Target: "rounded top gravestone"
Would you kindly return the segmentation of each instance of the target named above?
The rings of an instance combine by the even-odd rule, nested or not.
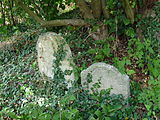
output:
[[[43,34],[39,36],[36,48],[37,48],[38,56],[38,63],[39,69],[42,75],[44,75],[50,78],[54,79],[55,73],[54,71],[58,68],[64,73],[64,77],[66,82],[68,85],[68,87],[71,87],[72,85],[72,81],[74,81],[73,66],[74,65],[72,59],[72,54],[69,46],[63,38],[63,37],[58,34],[51,32],[46,32],[48,33],[43,33]],[[71,73],[69,74],[65,74],[66,71],[71,71]]]
[[[130,80],[128,76],[126,75],[121,74],[115,67],[105,63],[103,63],[99,62],[101,63],[96,63],[92,65],[85,70],[84,69],[81,73],[81,81],[83,86],[85,82],[86,83],[89,85],[89,89],[91,89],[91,88],[95,83],[99,83],[100,81],[101,85],[100,83],[100,88],[97,89],[100,90],[105,89],[112,88],[111,90],[111,94],[121,94],[126,98],[128,98],[130,94],[130,89],[129,82]],[[89,83],[87,83],[88,75],[92,75],[91,76],[92,81]]]

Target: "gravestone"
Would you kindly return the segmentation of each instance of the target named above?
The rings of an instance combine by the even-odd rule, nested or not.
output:
[[[84,87],[85,82],[86,83],[88,84],[89,90],[91,90],[92,85],[99,82],[99,80],[101,84],[100,88],[98,88],[99,91],[103,89],[113,88],[111,90],[111,94],[121,94],[126,98],[128,98],[130,94],[129,77],[126,75],[121,74],[114,66],[109,65],[105,63],[103,63],[99,62],[101,63],[96,63],[92,65],[85,70],[84,69],[81,73],[81,82]],[[89,74],[92,78],[92,81],[89,83],[87,83],[88,79],[87,81]]]
[[[48,32],[39,36],[36,48],[38,53],[38,64],[40,73],[44,76],[44,75],[52,79],[54,79],[55,73],[54,71],[58,68],[64,73],[65,82],[67,83],[68,87],[68,88],[72,86],[72,81],[74,81],[73,67],[72,54],[69,46],[63,38],[63,37],[58,34],[52,32]],[[70,74],[65,74],[66,71],[70,71]]]

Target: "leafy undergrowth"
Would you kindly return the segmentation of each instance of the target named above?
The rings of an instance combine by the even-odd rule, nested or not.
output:
[[[86,40],[85,39],[87,38],[86,34],[82,31],[83,32],[78,31],[74,31],[74,35],[68,35],[66,39],[70,45],[72,49],[77,67],[77,71],[79,71],[79,73],[84,69],[85,69],[92,64],[96,62],[104,62],[108,64],[111,64],[118,68],[121,73],[124,73],[129,75],[131,80],[131,95],[130,108],[134,108],[133,112],[135,112],[135,116],[134,113],[129,114],[133,117],[129,117],[129,119],[140,119],[144,118],[149,119],[157,119],[160,114],[160,94],[159,96],[160,88],[160,63],[159,48],[157,48],[157,44],[159,44],[157,39],[153,37],[150,39],[144,38],[144,42],[133,36],[135,36],[135,32],[133,31],[132,35],[128,35],[127,33],[127,38],[123,37],[124,38],[120,40],[121,36],[118,40],[112,36],[109,37],[105,40],[101,40],[93,41],[92,39]],[[116,43],[116,50],[114,44],[115,44]],[[118,118],[121,119],[126,117],[121,117],[123,118]],[[77,36],[75,35],[78,34]]]
[[[131,97],[126,100],[120,95],[114,96],[109,95],[109,90],[103,90],[99,93],[95,87],[93,87],[94,91],[91,95],[85,88],[80,87],[80,79],[76,85],[65,93],[63,87],[55,86],[53,80],[44,81],[39,74],[36,57],[36,44],[37,38],[40,33],[23,35],[21,41],[17,42],[14,50],[6,51],[0,51],[0,119],[9,120],[82,120],[134,120],[142,119],[145,120],[159,119],[160,113],[160,59],[158,41],[151,33],[154,33],[159,30],[157,26],[159,25],[155,18],[151,18],[145,19],[140,25],[145,28],[149,28],[150,32],[147,32],[143,29],[144,33],[144,41],[137,39],[135,31],[131,26],[124,29],[125,33],[116,38],[114,33],[111,33],[106,40],[98,40],[96,41],[90,38],[88,29],[82,28],[65,29],[65,33],[64,37],[70,46],[73,53],[74,61],[76,64],[76,70],[79,76],[81,71],[90,65],[96,62],[104,62],[113,65],[118,68],[120,72],[128,74],[131,80]],[[147,24],[151,19],[153,20],[152,24]]]
[[[58,90],[52,87],[53,81],[41,81],[37,67],[36,54],[35,45],[36,47],[36,39],[34,36],[32,40],[27,40],[29,36],[25,36],[22,41],[16,44],[17,49],[10,51],[1,51],[0,65],[0,87],[1,91],[0,92],[1,97],[0,102],[0,116],[2,120],[10,120],[14,119],[19,120],[17,119],[26,120],[51,120],[49,119],[58,120],[68,120],[66,119],[73,120],[78,119],[82,120],[87,119],[93,120],[98,118],[103,119],[121,119],[125,118],[127,119],[133,117],[132,112],[134,111],[134,107],[128,108],[128,101],[124,100],[122,96],[109,96],[109,90],[105,90],[98,93],[97,91],[90,95],[89,92],[83,89],[78,87],[70,89],[66,95],[56,96],[53,92]],[[58,92],[63,92],[62,90]]]
[[[75,62],[77,65],[77,71],[81,71],[90,65],[95,62],[104,61],[107,63],[115,65],[122,73],[126,73],[130,76],[131,80],[131,96],[128,100],[124,100],[122,96],[109,96],[109,90],[105,90],[98,93],[94,87],[95,91],[92,95],[86,90],[78,86],[69,90],[67,94],[59,96],[52,94],[59,88],[54,88],[52,81],[48,81],[44,82],[40,76],[38,69],[36,58],[36,36],[29,35],[24,37],[22,41],[17,43],[17,49],[10,51],[1,51],[0,66],[0,90],[1,88],[0,111],[1,119],[8,120],[14,119],[29,120],[51,120],[49,119],[58,120],[73,120],[77,119],[82,120],[87,119],[92,120],[101,119],[99,120],[132,119],[154,119],[158,117],[160,105],[159,101],[160,97],[158,93],[160,92],[159,73],[159,61],[158,56],[153,58],[146,58],[148,54],[145,56],[137,53],[140,51],[139,46],[143,54],[147,52],[151,54],[149,50],[153,48],[150,45],[148,40],[146,44],[142,43],[137,39],[134,40],[133,37],[128,43],[128,47],[123,47],[121,43],[119,43],[119,50],[116,52],[114,52],[113,48],[109,46],[104,46],[104,42],[109,45],[109,41],[92,41],[88,42],[83,40],[85,35],[78,34],[73,33],[73,35],[65,36],[72,49],[75,58]],[[154,63],[147,66],[149,67],[143,66],[140,65],[147,65],[147,63],[142,63],[145,61],[140,59],[146,59],[150,62]],[[137,47],[132,47],[133,49],[129,48],[132,45],[138,44]],[[111,51],[107,54],[104,54],[104,51],[109,51],[107,50]],[[96,57],[97,53],[98,54],[104,57]],[[121,53],[117,53],[120,49]],[[155,52],[153,55],[157,55]],[[61,93],[64,91],[58,91]],[[109,38],[112,40],[114,38]],[[70,36],[71,38],[67,38]]]

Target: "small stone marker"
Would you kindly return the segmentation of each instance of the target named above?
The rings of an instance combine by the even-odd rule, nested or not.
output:
[[[71,71],[69,75],[67,74],[64,75],[65,80],[68,85],[68,88],[72,86],[72,81],[74,81],[73,67],[72,54],[69,46],[63,38],[63,37],[55,33],[51,32],[47,32],[39,36],[39,38],[37,44],[38,59],[38,63],[39,69],[42,75],[46,75],[46,76],[51,78],[54,79],[54,73],[53,71],[58,67],[60,68],[62,72]],[[60,59],[59,63],[61,63],[57,66],[56,64],[58,59]],[[62,60],[61,58],[62,56]]]
[[[101,83],[101,87],[97,89],[99,90],[111,88],[114,88],[112,89],[111,90],[111,94],[121,94],[126,98],[128,98],[130,94],[130,88],[129,84],[130,80],[128,76],[126,75],[121,74],[114,66],[109,65],[105,63],[103,63],[99,62],[101,63],[96,63],[92,65],[85,70],[84,69],[81,73],[81,81],[83,86],[87,81],[88,74],[89,75],[93,76],[92,77],[92,82],[88,83],[89,84],[89,88],[90,90],[93,85],[93,84],[98,83],[99,80]]]

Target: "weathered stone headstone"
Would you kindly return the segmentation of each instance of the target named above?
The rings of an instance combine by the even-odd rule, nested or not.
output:
[[[72,85],[72,81],[74,81],[73,67],[72,54],[69,46],[65,41],[62,36],[59,35],[55,33],[51,32],[46,32],[48,33],[45,33],[40,36],[39,37],[37,44],[38,59],[38,63],[39,69],[42,75],[44,75],[50,78],[54,79],[55,72],[53,71],[58,67],[60,68],[62,72],[70,71],[71,72],[70,76],[69,74],[65,74],[64,76],[65,80],[68,85],[68,87],[71,87]],[[59,65],[58,66],[55,64],[59,63]]]
[[[100,90],[105,89],[112,88],[111,90],[111,94],[122,94],[125,98],[129,97],[130,93],[130,88],[129,83],[130,81],[128,76],[126,75],[121,74],[114,66],[109,65],[105,63],[96,63],[92,65],[85,70],[84,69],[81,73],[81,81],[83,86],[85,82],[86,83],[87,83],[87,79],[88,75],[91,75],[92,79],[92,82],[88,83],[89,88],[90,90],[93,85],[93,84],[98,83],[99,80],[101,83],[101,87],[97,89]]]

